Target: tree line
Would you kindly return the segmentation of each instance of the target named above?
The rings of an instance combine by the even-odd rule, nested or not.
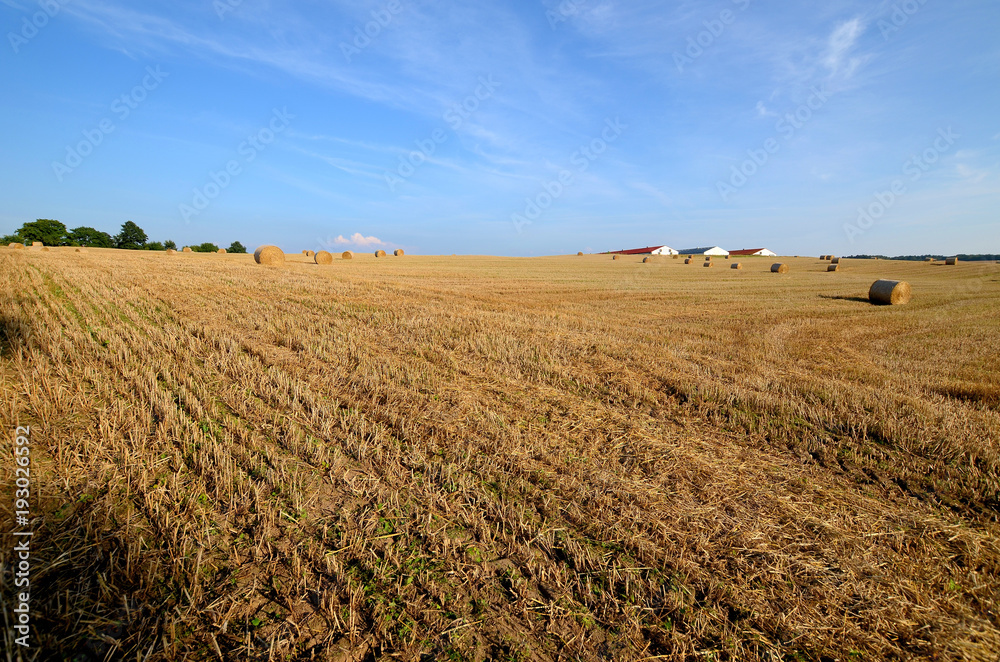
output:
[[[131,250],[158,250],[177,249],[175,241],[149,241],[146,232],[132,221],[127,221],[122,225],[119,233],[113,236],[108,233],[86,226],[69,229],[61,221],[50,219],[37,219],[36,221],[26,222],[14,233],[0,238],[0,245],[15,243],[29,244],[33,242],[41,242],[47,246],[67,246],[126,249]],[[221,248],[212,242],[205,242],[199,245],[190,245],[191,250],[195,252],[216,252]],[[246,253],[246,249],[239,241],[235,241],[226,249],[228,253]]]

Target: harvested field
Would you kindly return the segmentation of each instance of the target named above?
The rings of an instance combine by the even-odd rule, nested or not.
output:
[[[34,641],[49,659],[232,660],[836,660],[994,660],[1000,647],[1000,364],[1000,266],[964,262],[948,269],[907,262],[858,260],[833,279],[814,258],[784,258],[792,277],[775,278],[767,260],[744,260],[742,271],[685,269],[678,261],[600,255],[524,258],[410,256],[390,261],[365,253],[322,270],[301,255],[265,270],[249,255],[193,255],[169,262],[150,252],[101,249],[46,254],[2,249],[0,255],[0,420],[11,439],[16,425],[32,425]],[[881,278],[908,281],[915,298],[906,306],[871,306],[867,289]],[[11,522],[12,494],[4,493],[0,516]],[[15,475],[9,451],[0,462],[4,478]],[[13,545],[3,544],[0,559],[10,569]]]

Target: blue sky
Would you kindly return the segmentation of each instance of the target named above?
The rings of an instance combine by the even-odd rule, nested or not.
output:
[[[1000,5],[994,0],[897,0],[892,2],[720,0],[689,2],[582,0],[506,2],[212,0],[128,3],[117,0],[0,0],[3,149],[0,153],[0,233],[11,232],[29,219],[50,218],[113,232],[132,219],[158,241],[277,244],[285,249],[404,247],[410,252],[536,255],[608,250],[652,244],[771,248],[780,254],[1000,252]]]

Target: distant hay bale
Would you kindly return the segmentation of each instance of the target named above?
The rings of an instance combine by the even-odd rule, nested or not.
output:
[[[618,260],[620,257],[620,255],[616,254],[611,258],[614,260]]]
[[[185,246],[182,252],[187,253],[193,252],[191,248],[192,247]]]
[[[304,255],[307,255],[308,251],[309,250],[304,249],[300,252]]]
[[[227,254],[227,249],[222,248],[217,251],[218,254]]]
[[[86,249],[82,247],[79,247],[75,249],[76,254],[77,253],[85,253],[86,251]]]
[[[835,272],[839,271],[839,264],[829,264],[827,268],[827,272]]]
[[[924,261],[927,262],[934,262],[934,258],[932,257],[925,257]]]
[[[172,255],[176,254],[177,251],[174,249],[167,249],[166,252],[167,255]]]
[[[33,243],[32,241],[32,247],[35,248],[40,248],[44,246],[43,242],[38,241],[34,241]]]
[[[329,252],[321,250],[315,253],[313,257],[316,264],[324,265],[331,264],[333,260],[333,256]]]
[[[906,281],[895,281],[882,279],[874,282],[870,288],[869,293],[869,299],[872,303],[882,305],[894,305],[905,304],[909,302],[911,298],[911,287]]]
[[[703,267],[714,267],[714,263],[712,261],[708,260],[704,262]]]
[[[315,255],[314,251],[308,250],[306,250],[302,253],[307,257],[314,257]]]
[[[644,263],[650,262],[653,259],[650,257],[644,257],[642,261]]]
[[[15,249],[23,249],[25,248],[23,244],[17,242],[13,242],[8,245],[8,248]]]
[[[276,246],[266,245],[258,248],[254,254],[255,263],[267,266],[277,266],[283,264],[285,260],[285,256],[282,250]]]
[[[693,261],[693,259],[689,257],[685,259],[684,264],[691,264]]]
[[[392,252],[394,256],[399,257],[406,255],[405,254],[403,249],[396,249]]]
[[[727,254],[725,257],[726,260],[729,260],[730,259],[730,255]]]
[[[353,259],[353,252],[348,250],[349,251],[344,251],[342,254],[342,259],[346,260]]]
[[[672,259],[679,259],[679,254],[675,253],[671,255]]]
[[[744,268],[743,267],[742,263],[736,262],[731,265],[731,269],[741,270]]]
[[[577,256],[582,256],[585,254],[581,251],[577,253]]]
[[[381,250],[377,250],[376,252],[375,250],[375,257],[379,258],[381,257],[385,257],[386,255],[385,251]]]
[[[819,259],[825,261],[827,259],[827,255],[821,255]]]
[[[831,264],[835,265],[840,264],[841,258],[837,257],[833,258],[832,257]]]
[[[789,272],[789,268],[787,264],[781,263],[772,264],[770,271],[774,273],[784,274]]]
[[[949,266],[959,265],[959,259],[956,257],[946,258],[945,264]]]

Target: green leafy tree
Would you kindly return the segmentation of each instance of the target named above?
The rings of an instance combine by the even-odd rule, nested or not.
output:
[[[13,234],[7,235],[0,238],[0,246],[5,246],[11,243],[23,243],[23,238],[19,234],[15,233]]]
[[[165,246],[160,242],[150,242],[145,245],[145,250],[157,251],[161,251],[165,250]]]
[[[207,253],[218,252],[219,248],[218,246],[210,242],[206,242],[196,246],[191,246],[193,252],[200,252]]]
[[[97,247],[104,248],[110,248],[115,246],[115,241],[108,233],[97,230],[91,227],[81,226],[70,230],[67,236],[67,240],[68,245]]]
[[[176,243],[172,240],[166,240],[163,244],[165,249],[172,249],[176,251],[177,247]]]
[[[121,232],[115,236],[115,243],[117,248],[134,250],[143,248],[147,242],[148,238],[146,234],[138,225],[131,221],[127,221],[122,225]]]
[[[245,247],[242,243],[238,241],[234,241],[227,250],[228,254],[229,253],[245,254],[247,251]]]
[[[47,219],[37,219],[36,221],[23,223],[21,229],[16,233],[22,237],[25,243],[35,242],[38,241],[50,246],[55,246],[64,245],[68,242],[67,233],[67,229],[65,225],[57,220]]]

